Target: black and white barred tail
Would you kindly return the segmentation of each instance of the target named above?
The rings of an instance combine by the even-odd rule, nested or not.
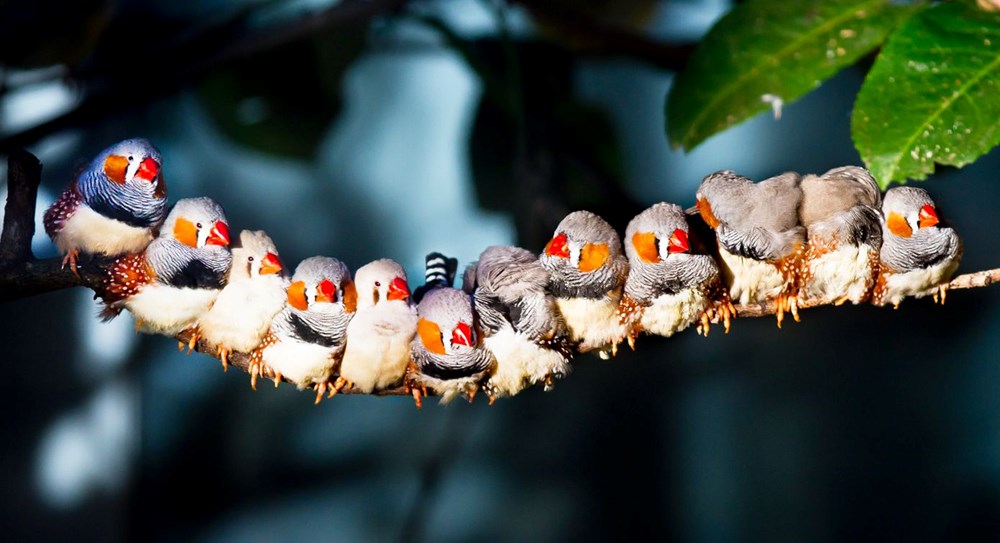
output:
[[[413,298],[414,303],[419,303],[423,296],[432,289],[440,287],[451,287],[453,283],[457,271],[458,259],[448,257],[438,252],[432,252],[425,257],[425,283],[414,291]]]

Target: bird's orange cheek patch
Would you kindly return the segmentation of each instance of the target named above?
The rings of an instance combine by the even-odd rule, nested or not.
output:
[[[709,227],[714,229],[719,226],[720,222],[714,214],[708,201],[704,198],[701,198],[696,201],[696,207],[704,221]]]
[[[193,248],[197,248],[198,240],[198,229],[193,223],[183,218],[178,218],[175,223],[174,228],[174,238],[181,243]]]
[[[304,311],[308,309],[308,304],[305,295],[305,283],[302,281],[298,281],[290,284],[287,290],[287,297],[289,305],[299,310]]]
[[[601,243],[599,244],[587,244],[582,248],[578,270],[585,272],[591,272],[601,267],[607,261],[609,254],[608,244]]]
[[[428,351],[437,354],[442,355],[446,354],[441,336],[441,332],[439,326],[433,322],[421,318],[418,322],[417,331],[423,345]]]
[[[907,238],[912,235],[912,229],[904,218],[899,214],[895,212],[891,212],[887,218],[886,223],[889,230],[894,234],[901,237]]]
[[[125,177],[128,166],[128,161],[125,157],[114,155],[107,157],[104,164],[104,173],[114,182],[118,184],[125,184]]]
[[[345,311],[352,313],[356,312],[358,295],[354,283],[348,280],[342,287],[343,293],[343,300]]]
[[[659,256],[657,246],[655,234],[651,233],[637,233],[633,235],[632,240],[633,245],[637,253],[641,260],[647,263],[659,263],[661,260]]]

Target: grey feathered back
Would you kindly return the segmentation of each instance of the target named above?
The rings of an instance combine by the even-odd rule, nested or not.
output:
[[[866,169],[854,165],[832,169],[820,176],[808,175],[802,178],[801,187],[803,195],[800,210],[800,223],[807,227],[814,223],[831,217],[836,214],[850,209],[856,206],[868,206],[878,211],[881,206],[881,194],[875,180]]]

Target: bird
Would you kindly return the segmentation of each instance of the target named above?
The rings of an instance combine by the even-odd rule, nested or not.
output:
[[[484,345],[493,355],[497,363],[483,387],[492,401],[499,397],[512,396],[535,383],[544,383],[546,391],[551,389],[555,378],[562,378],[571,371],[570,363],[575,350],[565,323],[548,288],[550,277],[533,253],[523,248],[508,246],[490,246],[481,253],[478,261],[467,268],[463,284],[472,290],[474,308],[484,333]]]
[[[224,285],[231,263],[229,230],[223,208],[211,198],[179,199],[168,214],[158,237],[143,251],[118,257],[107,268],[100,284],[95,290],[104,303],[100,316],[109,321],[126,308],[135,316],[137,331],[174,336],[192,327],[200,316],[210,309]]]
[[[345,386],[349,389],[368,394],[376,390],[384,390],[402,382],[410,359],[410,345],[417,331],[417,310],[409,304],[410,293],[406,274],[401,265],[390,259],[379,259],[359,268],[355,273],[354,281],[358,294],[357,309],[347,328],[347,342],[343,358],[340,365],[339,377],[347,382]]]
[[[414,304],[419,304],[425,294],[431,290],[443,286],[452,286],[457,272],[457,267],[458,263],[457,259],[449,257],[438,252],[432,252],[425,256],[425,283],[413,291],[412,300]]]
[[[300,389],[313,388],[316,392],[315,402],[319,403],[325,394],[334,395],[346,383],[334,379],[344,351],[347,327],[357,308],[357,295],[349,270],[345,264],[333,257],[315,256],[301,261],[296,267],[286,291],[287,304],[271,323],[269,331],[250,357],[251,386],[255,389],[258,376],[272,376],[276,387],[283,378],[293,383]]]
[[[881,193],[875,180],[866,169],[855,166],[846,166],[832,169],[821,175],[806,175],[801,180],[802,199],[799,211],[800,224],[806,229],[807,247],[802,263],[801,294],[804,299],[832,300],[836,306],[849,301],[856,305],[869,299],[878,271],[879,252],[882,242],[881,219]]]
[[[225,287],[221,290],[212,307],[199,317],[191,338],[191,345],[201,337],[215,347],[224,369],[228,369],[228,355],[233,351],[248,353],[258,346],[268,331],[272,321],[285,305],[288,280],[283,273],[283,268],[275,244],[264,231],[243,230],[239,236],[239,244],[232,247],[232,262]]]
[[[445,404],[461,395],[473,401],[481,382],[494,366],[496,362],[491,352],[484,347],[474,314],[472,300],[467,292],[447,286],[442,286],[428,291],[417,307],[417,333],[411,344],[411,354],[412,362],[406,374],[406,386],[412,394],[418,408],[422,407],[422,397],[427,395],[428,389],[441,396],[440,403]]]
[[[71,181],[69,185],[45,212],[43,221],[46,232],[64,256],[63,267],[69,266],[77,274],[77,259],[80,252],[111,257],[141,252],[151,243],[165,216],[167,204],[166,185],[161,171],[162,159],[160,152],[146,139],[136,138],[119,142],[103,151]]]
[[[575,211],[566,216],[558,225],[551,240],[547,243],[539,258],[540,263],[551,275],[550,288],[573,341],[581,353],[597,349],[603,359],[616,353],[618,344],[624,339],[626,330],[618,316],[618,309],[628,269],[628,260],[623,253],[620,239],[616,231],[600,217],[588,211]]]
[[[699,332],[707,335],[710,321],[722,321],[728,333],[731,319],[735,312],[722,283],[718,267],[713,257],[698,250],[682,208],[675,204],[660,202],[638,214],[628,225],[625,234],[625,252],[629,260],[629,271],[620,305],[619,316],[628,328],[627,340],[633,349],[636,337],[642,332],[668,337],[698,321]]]
[[[896,308],[906,296],[920,298],[931,294],[936,301],[945,302],[947,284],[957,269],[963,252],[962,242],[956,231],[942,222],[933,200],[924,189],[913,187],[896,187],[885,192],[882,207],[883,220],[882,227],[883,242],[880,252],[879,273],[872,298],[874,304],[880,306],[890,303]]]
[[[730,170],[723,170],[708,175],[702,181],[696,193],[696,210],[706,224],[715,231],[721,261],[720,267],[731,298],[741,304],[773,302],[779,328],[786,312],[790,312],[794,319],[798,321],[798,296],[801,261],[805,248],[805,232],[798,220],[798,210],[803,196],[799,184],[800,176],[794,172],[787,172],[757,183]]]

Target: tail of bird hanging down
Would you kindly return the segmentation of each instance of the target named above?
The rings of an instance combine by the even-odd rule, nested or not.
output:
[[[438,252],[432,252],[425,257],[425,283],[414,291],[413,298],[414,303],[419,303],[423,296],[432,289],[440,287],[448,287],[452,286],[457,270],[458,261],[454,258],[450,258]]]

